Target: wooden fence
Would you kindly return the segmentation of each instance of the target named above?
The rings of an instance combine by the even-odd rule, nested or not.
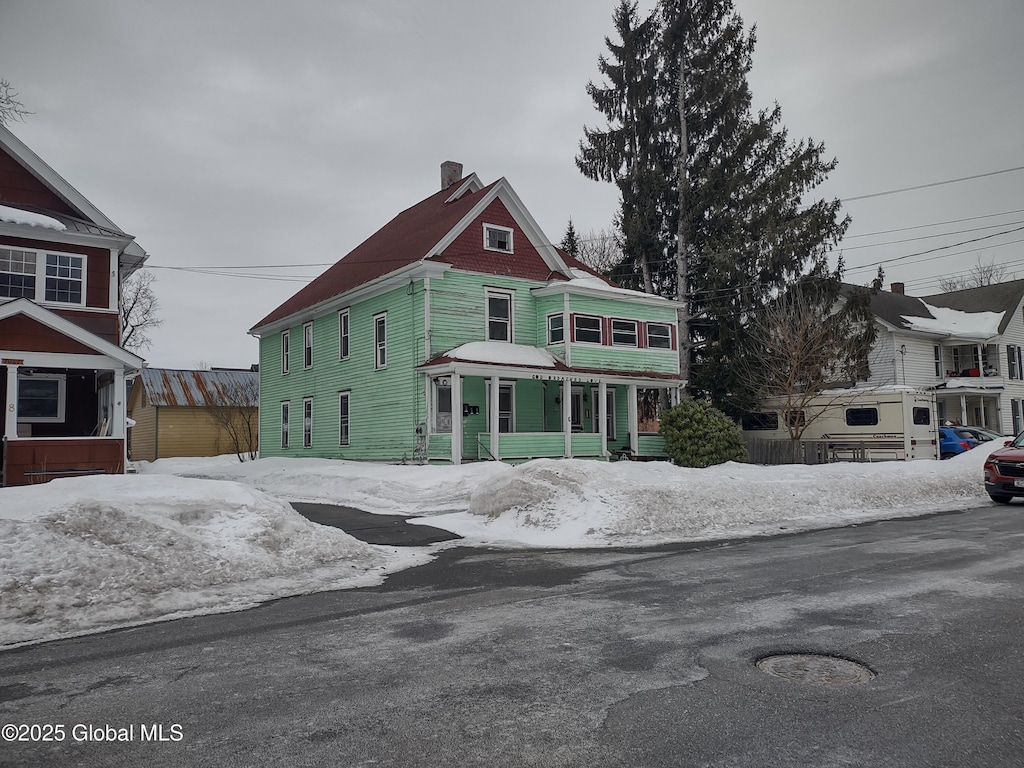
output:
[[[839,445],[834,441],[818,440],[803,440],[794,442],[789,440],[766,440],[744,435],[750,463],[768,465],[799,464],[821,464],[839,461],[849,461],[862,462],[871,460],[869,447],[866,443],[846,442]]]

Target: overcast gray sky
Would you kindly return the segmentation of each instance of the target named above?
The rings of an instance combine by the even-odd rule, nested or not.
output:
[[[331,2],[248,0],[0,0],[0,77],[10,80],[33,115],[11,127],[19,137],[151,253],[164,322],[146,355],[154,367],[247,366],[258,358],[247,328],[398,213],[438,189],[440,162],[456,159],[487,182],[507,177],[551,240],[560,241],[570,216],[581,233],[607,227],[618,203],[614,187],[585,180],[573,164],[582,126],[602,124],[584,91],[611,27],[612,0],[445,0],[338,0]],[[738,10],[759,31],[751,81],[758,106],[779,102],[791,137],[822,140],[840,165],[817,195],[847,199],[1024,166],[1024,2],[1010,0],[737,0]],[[994,259],[1024,278],[1024,230],[918,256],[919,252],[1024,227],[1024,171],[846,202],[854,222],[844,246],[848,280],[866,284],[884,260],[887,282],[902,279],[917,296],[937,292],[937,279]],[[291,276],[291,280],[259,280],[170,269],[205,266],[231,273]],[[241,267],[309,264],[322,266],[252,270]]]

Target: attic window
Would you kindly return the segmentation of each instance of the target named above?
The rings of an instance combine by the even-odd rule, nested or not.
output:
[[[513,230],[509,228],[486,224],[484,226],[484,246],[486,250],[490,250],[511,253],[513,252]]]

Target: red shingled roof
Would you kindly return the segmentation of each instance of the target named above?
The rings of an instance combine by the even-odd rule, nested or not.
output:
[[[467,192],[451,203],[444,203],[455,191],[451,188],[442,190],[402,212],[339,261],[256,324],[257,328],[281,319],[416,262],[428,255],[425,251],[440,241],[471,209],[490,188],[486,187],[476,192]]]
[[[438,244],[500,182],[495,182],[477,191],[466,191],[457,200],[446,202],[458,188],[458,184],[438,192],[399,214],[383,227],[256,324],[254,330],[283,319],[428,257],[459,269],[520,277],[537,280],[566,279],[565,275],[554,272],[520,228],[514,217],[500,199],[493,200],[479,218],[489,223],[515,229],[514,254],[504,254],[483,250],[483,232],[469,226],[447,246],[443,254],[431,254],[427,251]],[[595,273],[559,249],[560,256],[568,266]]]

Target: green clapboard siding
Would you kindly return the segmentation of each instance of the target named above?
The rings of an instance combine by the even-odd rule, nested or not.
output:
[[[281,374],[281,334],[273,334],[261,339],[261,426],[268,438],[261,445],[261,456],[302,456],[355,459],[384,459],[412,458],[416,445],[416,426],[425,419],[424,378],[414,367],[424,361],[423,308],[423,283],[415,283],[350,307],[350,354],[347,360],[339,360],[339,327],[337,311],[314,319],[313,366],[303,370],[302,324],[291,327],[291,362],[289,374]],[[385,369],[375,369],[374,316],[380,312],[387,312],[387,360]],[[339,445],[339,392],[350,392],[350,445]],[[313,440],[311,448],[303,448],[302,418],[303,398],[313,397]],[[290,445],[286,450],[280,447],[280,402],[291,401]]]

